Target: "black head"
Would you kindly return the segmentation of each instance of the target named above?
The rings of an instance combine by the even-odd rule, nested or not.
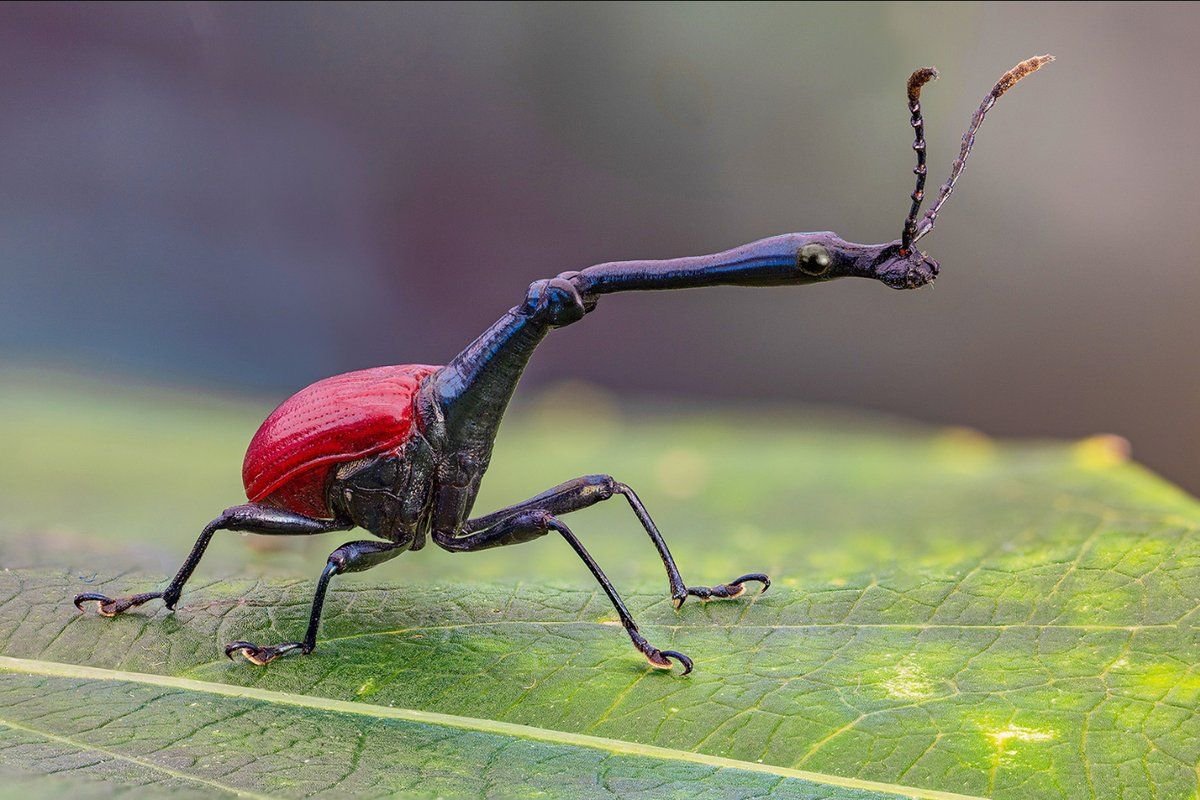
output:
[[[848,242],[830,231],[780,236],[780,248],[795,253],[795,268],[812,282],[848,277],[860,277],[878,280],[895,289],[915,289],[930,283],[937,277],[940,267],[936,261],[913,248],[905,249],[900,240],[878,245],[865,245]]]
[[[874,277],[894,289],[913,289],[922,287],[933,282],[940,272],[940,264],[915,248],[905,249],[900,241],[896,241],[883,246],[878,254],[874,269]]]

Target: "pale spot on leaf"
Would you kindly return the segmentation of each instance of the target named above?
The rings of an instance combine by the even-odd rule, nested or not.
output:
[[[920,667],[906,659],[897,666],[893,675],[881,684],[889,696],[897,699],[910,700],[918,700],[932,697],[934,693],[934,684]]]
[[[1043,730],[1010,724],[1002,729],[987,731],[986,734],[992,742],[996,749],[1007,755],[1011,755],[1016,752],[1009,747],[1014,743],[1037,743],[1050,741],[1055,738],[1056,732],[1052,730]]]

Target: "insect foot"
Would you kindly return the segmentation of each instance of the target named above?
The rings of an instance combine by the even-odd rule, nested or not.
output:
[[[684,667],[681,675],[685,676],[691,672],[694,665],[692,660],[684,654],[674,650],[660,650],[652,646],[636,628],[632,628],[628,632],[636,648],[644,655],[651,666],[661,670],[671,670],[673,666],[671,659],[675,659]]]
[[[763,586],[759,591],[760,595],[766,592],[772,584],[768,575],[760,573],[753,573],[744,575],[727,583],[712,587],[687,587],[686,594],[678,595],[673,598],[674,607],[678,610],[686,600],[688,596],[694,596],[705,602],[716,599],[732,599],[740,597],[745,593],[746,588],[744,584],[750,581],[760,582]]]
[[[259,666],[264,666],[281,656],[297,651],[303,655],[309,654],[313,649],[300,642],[290,642],[277,645],[261,647],[245,641],[235,641],[225,646],[225,655],[232,660],[234,653],[239,653],[252,663]]]
[[[73,600],[74,605],[82,612],[84,611],[83,604],[87,602],[96,602],[98,613],[107,617],[114,617],[130,609],[138,606],[150,600],[162,598],[163,594],[159,592],[132,595],[114,599],[110,598],[105,595],[96,593],[82,593],[75,596]]]

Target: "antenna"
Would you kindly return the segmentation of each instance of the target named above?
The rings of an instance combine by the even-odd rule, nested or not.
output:
[[[920,103],[920,95],[923,85],[939,77],[936,68],[926,67],[913,72],[907,81],[907,93],[908,107],[911,113],[911,124],[916,135],[912,147],[916,154],[917,164],[913,171],[916,176],[916,186],[911,196],[912,204],[902,234],[901,255],[909,255],[916,232],[917,218],[924,196],[924,188],[927,176],[926,155],[926,143],[924,139],[924,125]]]

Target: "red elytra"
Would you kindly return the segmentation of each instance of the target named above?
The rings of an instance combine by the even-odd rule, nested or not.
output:
[[[283,402],[267,417],[250,442],[243,464],[243,481],[248,499],[314,517],[332,517],[325,491],[331,473],[341,464],[399,447],[411,435],[414,424],[413,398],[422,381],[439,367],[426,365],[403,365],[367,369],[334,376],[310,385]]]

